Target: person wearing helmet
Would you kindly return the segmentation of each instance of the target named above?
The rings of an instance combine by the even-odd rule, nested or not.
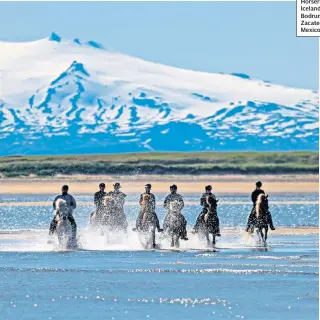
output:
[[[144,202],[144,198],[147,194],[149,198],[148,205],[148,210],[154,217],[155,222],[156,220],[156,227],[158,232],[164,231],[160,228],[160,225],[159,220],[156,213],[156,201],[155,197],[153,193],[151,193],[151,188],[152,188],[151,184],[146,184],[145,187],[145,192],[140,195],[139,206],[140,204],[141,209],[138,217],[136,223],[136,228],[134,231],[141,228],[142,221],[144,213],[144,211],[142,207]]]
[[[120,191],[121,186],[119,182],[117,182],[113,185],[114,189],[114,190],[108,193],[107,192],[107,196],[111,197],[110,205],[112,214],[113,216],[112,220],[114,221],[115,225],[115,226],[119,226],[123,228],[126,232],[127,230],[128,225],[124,209],[124,205],[126,196],[127,195]]]
[[[62,188],[62,194],[57,196],[53,202],[53,207],[55,211],[56,209],[56,200],[61,199],[65,200],[67,205],[69,209],[69,218],[68,218],[71,223],[73,236],[71,236],[75,239],[76,238],[77,230],[77,226],[73,216],[73,211],[76,207],[76,202],[74,198],[71,194],[68,193],[69,187],[65,184]],[[49,231],[49,235],[51,236],[53,235],[57,225],[56,217],[56,213],[53,219],[50,224]],[[50,239],[49,242],[51,242]]]
[[[183,219],[183,221],[184,227],[182,232],[181,239],[186,240],[188,240],[187,235],[187,228],[186,230],[187,223],[186,219],[184,217],[181,212],[184,206],[184,204],[183,197],[179,194],[177,192],[177,185],[174,184],[170,186],[170,193],[165,197],[164,204],[164,208],[167,209],[167,213],[165,217],[164,222],[163,224],[166,225],[166,223],[170,214],[172,213],[170,209],[170,203],[176,201],[180,204],[179,209],[179,211]]]
[[[264,190],[260,189],[262,188],[262,183],[261,181],[257,181],[255,185],[256,185],[256,189],[252,192],[251,197],[251,198],[253,205],[251,212],[248,217],[246,231],[247,232],[249,231],[253,223],[255,216],[255,207],[257,199],[260,194],[265,194]],[[275,229],[270,211],[268,211],[267,218],[267,220],[271,230],[275,230]]]

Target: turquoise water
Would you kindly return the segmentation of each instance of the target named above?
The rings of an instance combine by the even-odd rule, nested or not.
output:
[[[0,207],[0,319],[14,320],[21,319],[174,319],[318,319],[318,236],[305,234],[276,235],[271,232],[266,248],[257,246],[255,239],[246,237],[242,229],[250,204],[222,204],[223,201],[246,201],[245,196],[237,198],[221,197],[221,203],[218,208],[222,229],[222,238],[218,241],[216,251],[204,250],[203,244],[194,236],[190,234],[190,241],[181,243],[182,251],[170,251],[166,243],[162,242],[162,251],[143,251],[135,233],[129,232],[128,237],[119,244],[107,245],[102,237],[86,230],[88,214],[93,207],[89,204],[79,206],[75,215],[78,222],[83,250],[69,252],[57,251],[57,247],[46,244],[47,228],[51,218],[50,206],[22,206]],[[283,195],[273,200],[284,203],[274,205],[270,203],[276,226],[318,226],[318,206],[314,204],[289,204],[293,201],[318,201],[317,195],[293,196]],[[187,205],[184,211],[191,227],[200,207],[194,205]],[[133,224],[138,208],[134,206],[127,206],[129,222]],[[15,198],[15,201],[47,201],[50,197],[29,197]],[[81,196],[79,201],[89,201],[91,196]],[[1,201],[8,202],[14,199],[2,197]],[[164,214],[159,207],[160,221]],[[240,228],[230,230],[231,226]]]

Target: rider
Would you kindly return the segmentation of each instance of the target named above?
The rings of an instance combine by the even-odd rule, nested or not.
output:
[[[205,193],[203,193],[200,199],[200,205],[202,206],[202,210],[198,217],[196,221],[196,223],[193,229],[196,231],[199,229],[200,222],[201,220],[208,211],[212,211],[214,207],[212,205],[213,203],[217,203],[216,197],[212,192],[212,187],[211,185],[207,185],[206,187],[205,185]],[[217,227],[218,231],[217,236],[221,236],[220,231],[219,224]],[[217,213],[215,210],[215,214],[217,215]],[[218,221],[219,223],[219,218]]]
[[[171,215],[170,203],[174,201],[178,201],[180,204],[180,213],[184,206],[184,204],[183,197],[179,194],[177,192],[177,186],[174,184],[170,186],[170,194],[169,194],[165,197],[164,204],[164,208],[168,210],[168,211],[164,220],[164,225],[168,217],[170,213]],[[188,240],[187,236],[187,232],[186,225],[187,227],[187,222],[183,215],[181,213],[181,215],[183,219],[184,225],[181,237],[181,239],[186,240]]]
[[[159,233],[160,232],[164,230],[160,228],[160,225],[159,220],[155,211],[156,207],[156,202],[155,197],[153,193],[151,193],[151,188],[152,188],[151,184],[146,184],[145,187],[145,192],[140,195],[140,198],[139,203],[142,208],[144,194],[145,195],[149,195],[150,197],[149,208],[148,208],[150,211],[154,216],[156,223],[156,227]],[[142,209],[141,209],[138,217],[136,223],[136,228],[135,230],[140,228],[142,221],[143,217],[143,213]]]
[[[251,197],[251,199],[253,203],[253,207],[248,217],[246,231],[248,232],[254,220],[255,214],[255,207],[257,199],[260,194],[265,194],[264,190],[261,189],[262,185],[262,183],[261,181],[257,181],[256,184],[256,189],[252,192]],[[270,212],[268,209],[267,216],[267,221],[270,226],[270,228],[271,230],[275,230],[275,228],[273,224],[272,217]]]
[[[211,185],[207,185],[206,187],[205,185],[205,193],[203,193],[200,199],[200,205],[204,208],[202,209],[209,207],[209,205],[207,201],[207,198],[210,197],[214,198],[216,201],[216,198],[214,194],[212,192],[212,187]]]
[[[123,225],[126,229],[128,225],[124,211],[124,204],[126,196],[127,195],[120,191],[121,186],[119,182],[118,182],[113,185],[114,189],[115,190],[108,193],[107,192],[107,196],[111,197],[112,201],[111,202],[112,214],[113,212],[114,217],[120,225]]]
[[[105,187],[106,187],[105,183],[101,183],[100,182],[99,187],[100,190],[94,194],[94,203],[96,207],[96,211],[93,211],[91,214],[91,218],[93,216],[95,212],[97,212],[97,214],[101,216],[103,214],[104,206],[105,206],[104,201],[105,197],[107,194],[105,191]]]
[[[66,184],[62,188],[62,194],[57,196],[53,203],[53,207],[55,211],[56,209],[56,200],[61,199],[65,200],[68,208],[69,208],[69,214],[68,218],[71,223],[72,228],[73,238],[76,238],[77,230],[77,226],[73,216],[72,215],[73,211],[76,207],[76,202],[73,196],[67,193],[69,188]],[[56,213],[50,225],[49,230],[49,235],[52,236],[56,228],[57,224],[56,218],[58,213],[56,211]]]
[[[103,209],[104,205],[104,199],[107,194],[105,191],[105,187],[106,187],[105,183],[101,183],[100,182],[99,187],[100,190],[94,194],[94,204],[96,205],[97,211],[101,211]]]

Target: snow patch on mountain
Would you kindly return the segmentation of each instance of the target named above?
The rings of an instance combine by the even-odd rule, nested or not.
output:
[[[34,154],[45,153],[83,153],[145,151],[149,150],[164,151],[231,150],[318,150],[318,93],[307,89],[295,89],[252,78],[244,73],[216,74],[180,69],[146,61],[119,53],[109,51],[96,41],[66,40],[53,32],[49,38],[25,43],[0,42],[0,109],[0,155],[22,153]]]

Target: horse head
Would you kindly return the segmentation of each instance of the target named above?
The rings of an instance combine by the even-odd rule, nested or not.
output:
[[[215,199],[214,197],[210,196],[208,196],[207,199],[207,204],[211,207],[216,208],[217,206],[217,202],[218,204],[219,199]]]
[[[69,209],[65,200],[61,199],[57,199],[55,203],[56,209],[61,219],[66,220],[68,218],[69,214]]]
[[[171,201],[169,205],[170,211],[177,212],[181,210],[182,204],[181,206],[181,201],[177,200],[173,200],[175,201]]]
[[[105,196],[104,199],[103,204],[104,202],[104,206],[108,206],[110,203],[112,199],[112,197],[110,196]]]

